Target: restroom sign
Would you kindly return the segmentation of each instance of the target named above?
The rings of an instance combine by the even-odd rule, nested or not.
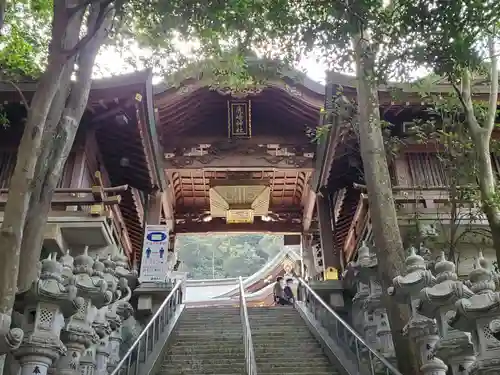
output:
[[[147,225],[145,231],[142,252],[141,265],[139,279],[140,282],[153,282],[162,283],[166,280],[168,269],[167,258],[169,242],[169,231],[167,225]]]

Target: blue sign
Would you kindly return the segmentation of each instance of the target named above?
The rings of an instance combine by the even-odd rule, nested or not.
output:
[[[169,244],[169,228],[165,225],[147,225],[145,229],[141,265],[139,281],[141,282],[164,282],[168,275],[168,265],[166,257]]]
[[[151,232],[147,234],[147,240],[153,242],[162,242],[166,240],[167,236],[167,234],[163,232]]]

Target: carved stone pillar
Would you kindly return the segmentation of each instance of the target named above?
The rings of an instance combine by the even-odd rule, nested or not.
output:
[[[137,286],[137,273],[130,271],[126,258],[121,251],[112,258],[115,267],[113,271],[115,278],[118,278],[117,299],[109,307],[106,316],[112,330],[109,336],[107,349],[109,353],[107,360],[106,367],[108,372],[112,371],[121,359],[121,355],[120,351],[124,342],[123,335],[123,323],[128,317],[133,315],[133,308],[129,303],[132,293],[130,285]],[[112,268],[112,264],[106,263],[108,269]],[[98,363],[98,370],[101,370]],[[102,356],[106,355],[103,351]]]
[[[455,269],[455,264],[446,260],[444,252],[442,252],[439,261],[435,264],[436,280],[437,284],[431,287],[424,288],[421,292],[420,297],[421,302],[418,309],[419,313],[427,317],[436,319],[441,338],[435,348],[435,353],[450,365],[454,375],[463,375],[475,361],[474,352],[474,348],[469,334],[458,330],[452,329],[448,324],[448,317],[455,309],[455,303],[462,298],[469,298],[473,295],[472,291],[459,281]]]
[[[85,350],[84,354],[81,356],[80,360],[80,364],[79,366],[81,375],[96,375],[96,348],[93,346]]]
[[[471,284],[470,288],[474,295],[462,298],[456,302],[456,313],[450,320],[450,326],[457,329],[467,332],[471,331],[476,353],[476,360],[468,369],[468,375],[488,375],[500,373],[500,341],[494,337],[494,332],[496,331],[495,322],[500,315],[500,294],[494,291],[498,288],[498,277],[493,271],[491,265],[480,255],[477,261],[476,268],[470,273],[469,278]]]
[[[417,343],[420,350],[421,362],[421,370],[426,375],[446,375],[447,365],[441,360],[435,357],[433,351],[435,345],[439,339],[439,333],[435,321],[417,313],[418,298],[422,289],[434,285],[436,281],[429,270],[426,269],[425,261],[423,257],[416,254],[416,249],[412,247],[411,252],[405,261],[406,271],[406,276],[396,276],[393,281],[393,286],[389,288],[388,293],[402,303],[406,303],[410,301],[412,309],[412,315],[405,329],[411,340]]]
[[[68,316],[83,304],[83,300],[76,297],[77,292],[72,275],[67,274],[67,279],[62,278],[62,266],[51,256],[42,261],[41,271],[38,280],[34,282],[32,288],[18,297],[16,303],[16,310],[24,310],[22,327],[26,333],[21,345],[14,353],[21,367],[21,375],[46,375],[49,367],[61,356],[66,353],[66,348],[60,339],[60,333],[65,321],[64,316]]]
[[[366,299],[369,295],[369,286],[359,280],[356,285],[356,293],[352,301],[352,319],[353,327],[359,332],[364,332],[366,325],[366,312],[364,309],[364,303]]]

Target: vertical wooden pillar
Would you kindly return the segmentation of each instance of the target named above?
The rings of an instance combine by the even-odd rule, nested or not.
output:
[[[148,202],[146,220],[147,224],[155,225],[160,224],[161,220],[162,206],[162,193],[158,191],[149,195]]]
[[[312,246],[312,234],[303,233],[301,236],[302,260],[303,264],[305,267],[305,271],[301,277],[312,277],[316,276],[317,272],[315,264]]]
[[[168,227],[171,232],[174,232],[175,221],[173,205],[173,195],[171,192],[170,188],[166,188],[168,189],[161,193],[163,210],[165,216],[165,220]]]
[[[323,256],[323,264],[325,272],[325,279],[329,279],[328,275],[336,272],[340,275],[341,269],[340,254],[337,254],[334,244],[333,222],[332,217],[332,208],[328,196],[323,196],[317,195],[317,210],[319,222],[319,227],[321,244]]]

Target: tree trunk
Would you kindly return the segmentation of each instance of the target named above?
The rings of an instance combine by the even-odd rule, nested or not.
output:
[[[403,329],[410,318],[410,310],[408,306],[395,303],[388,294],[387,290],[392,284],[393,278],[404,273],[404,266],[405,254],[399,229],[397,215],[392,193],[391,181],[386,156],[381,128],[377,86],[373,83],[374,73],[375,56],[365,35],[361,31],[354,37],[357,80],[357,95],[359,111],[359,133],[360,149],[363,163],[365,180],[368,192],[368,199],[373,229],[378,265],[379,278],[382,287],[384,304],[387,310],[395,349],[398,361],[398,368],[404,375],[414,375],[420,372],[415,349],[409,339],[402,334]]]
[[[6,0],[0,0],[0,36],[4,25],[5,20],[6,4]]]
[[[0,272],[0,313],[10,314],[13,307],[16,291],[21,244],[26,216],[29,206],[36,164],[40,154],[40,146],[47,116],[54,96],[58,88],[62,69],[64,65],[61,60],[54,60],[47,68],[40,80],[29,110],[25,128],[18,151],[16,165],[9,187],[9,194],[4,213],[4,220],[0,229],[0,263],[2,268]]]
[[[109,13],[106,20],[101,24],[96,26],[96,19],[99,12],[99,6],[93,6],[88,27],[99,27],[92,39],[80,52],[78,62],[79,68],[76,81],[73,86],[65,107],[66,99],[72,70],[63,74],[68,78],[67,85],[61,88],[59,95],[54,100],[53,113],[59,120],[54,134],[48,134],[42,154],[46,156],[46,161],[39,165],[38,175],[39,183],[33,194],[29,214],[25,226],[25,231],[22,246],[23,261],[20,267],[21,271],[18,281],[18,290],[27,290],[36,277],[37,267],[43,242],[43,236],[54,192],[61,177],[65,163],[72,148],[78,127],[86,107],[92,81],[91,76],[97,53],[107,35],[107,31],[114,12]]]
[[[484,211],[488,220],[492,236],[493,244],[496,254],[497,260],[500,260],[500,215],[498,197],[496,191],[496,181],[491,158],[490,141],[491,135],[486,129],[480,129],[473,137],[477,152],[479,173],[477,177],[478,179],[482,202]]]
[[[48,204],[43,198],[42,190],[46,187],[49,170],[55,161],[52,155],[52,149],[56,143],[61,143],[58,139],[60,130],[58,126],[62,114],[65,107],[69,92],[73,70],[72,66],[67,65],[61,77],[60,88],[54,98],[48,117],[41,148],[41,153],[35,171],[34,186],[26,219],[21,247],[21,258],[24,261],[20,263],[19,274],[17,282],[18,293],[23,292],[30,288],[32,283],[35,279],[37,272],[40,253],[43,242],[43,236],[49,209],[50,211],[50,200],[47,208],[41,207]]]

